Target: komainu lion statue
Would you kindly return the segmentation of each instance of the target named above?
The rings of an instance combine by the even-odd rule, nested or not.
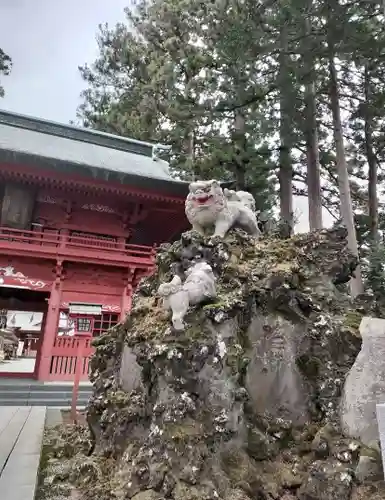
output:
[[[257,237],[261,234],[254,211],[255,207],[255,201],[251,194],[243,191],[236,192],[227,190],[223,191],[218,181],[214,180],[208,181],[199,181],[191,183],[189,187],[189,193],[186,199],[185,206],[185,211],[187,218],[191,224],[193,229],[202,234],[205,234],[205,229],[214,228],[214,232],[213,236],[224,237],[231,228],[237,226],[241,227],[254,236]]]
[[[196,305],[202,302],[216,297],[215,277],[211,267],[207,262],[202,261],[195,264],[186,271],[186,279],[184,284],[179,276],[174,276],[171,282],[161,284],[158,289],[158,295],[163,298],[163,305],[165,309],[172,311],[172,321],[173,325],[176,330],[183,330],[185,325],[184,322],[184,317],[190,305]]]

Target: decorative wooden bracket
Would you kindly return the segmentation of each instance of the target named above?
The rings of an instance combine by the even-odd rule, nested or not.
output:
[[[136,204],[134,210],[130,215],[128,221],[130,225],[136,225],[137,223],[142,221],[148,216],[149,212],[148,208],[146,208],[141,204]]]
[[[140,222],[144,220],[149,215],[149,210],[141,204],[135,204],[133,212],[124,211],[122,215],[122,219],[123,229],[126,230],[130,228],[131,230],[130,237],[133,233],[133,226],[136,226]]]

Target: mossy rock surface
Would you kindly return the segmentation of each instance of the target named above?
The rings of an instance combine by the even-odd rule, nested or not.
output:
[[[264,238],[257,241],[241,230],[230,231],[224,240],[213,241],[192,231],[185,233],[179,241],[162,246],[157,256],[157,269],[153,276],[145,279],[136,290],[131,317],[95,341],[96,352],[91,364],[94,393],[87,408],[91,446],[81,447],[65,460],[72,464],[71,484],[81,492],[81,500],[154,500],[170,498],[176,500],[232,500],[273,499],[332,500],[321,491],[336,493],[339,500],[351,500],[361,486],[353,484],[354,469],[366,450],[341,434],[335,425],[339,398],[339,380],[343,380],[360,347],[357,325],[363,311],[334,285],[348,282],[357,262],[347,248],[346,232],[342,227],[284,239]],[[247,384],[250,366],[256,363],[257,351],[253,328],[258,323],[274,347],[257,355],[277,370],[270,373],[273,382],[284,374],[280,350],[292,348],[291,358],[306,393],[306,421],[302,424],[288,417],[284,403],[271,411],[257,412]],[[202,256],[210,264],[216,277],[217,299],[189,309],[184,332],[175,332],[157,294],[158,286],[176,274],[183,278],[186,269]],[[122,354],[125,347],[130,349],[141,371],[142,385],[126,392],[122,388],[120,373]],[[279,392],[279,398],[285,403],[285,390]],[[291,336],[297,336],[294,342],[282,342]],[[61,442],[64,454],[66,436]],[[78,436],[87,431],[77,429]],[[286,329],[286,335],[276,335]],[[343,482],[351,478],[348,486]]]

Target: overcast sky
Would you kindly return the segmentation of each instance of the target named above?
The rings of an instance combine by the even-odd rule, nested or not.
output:
[[[0,100],[0,108],[19,113],[65,123],[75,118],[80,93],[84,86],[77,67],[87,62],[91,63],[97,56],[97,46],[95,38],[99,24],[107,22],[111,25],[124,20],[123,8],[129,4],[129,0],[0,0],[0,47],[14,60],[11,75],[1,79],[5,90],[5,97]],[[307,230],[307,199],[297,198],[295,202],[295,213],[300,216],[299,232]],[[325,223],[330,223],[330,218],[325,212]]]
[[[112,25],[124,19],[123,8],[128,5],[128,0],[0,0],[0,47],[13,58],[13,67],[11,75],[1,80],[5,90],[5,98],[0,101],[0,107],[7,110],[67,123],[74,118],[83,84],[78,71],[78,66],[94,60],[97,54],[97,48],[95,37],[99,24],[106,22]]]

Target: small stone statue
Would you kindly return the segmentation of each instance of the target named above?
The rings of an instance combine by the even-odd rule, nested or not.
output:
[[[179,276],[174,276],[171,282],[161,284],[158,289],[158,293],[163,299],[163,305],[167,310],[171,309],[172,313],[172,321],[173,325],[176,330],[183,330],[185,325],[184,322],[184,317],[188,310],[189,306],[198,304],[206,300],[211,299],[216,297],[215,277],[211,267],[207,262],[202,261],[195,264],[186,271],[186,279],[184,284]]]
[[[189,187],[189,193],[186,199],[185,206],[185,213],[194,230],[205,235],[205,230],[214,226],[214,235],[223,238],[232,227],[239,226],[256,237],[260,236],[260,231],[255,213],[252,211],[255,206],[255,202],[251,194],[241,191],[236,192],[227,190],[225,194],[218,181],[214,180],[208,181],[199,181],[191,183]]]

